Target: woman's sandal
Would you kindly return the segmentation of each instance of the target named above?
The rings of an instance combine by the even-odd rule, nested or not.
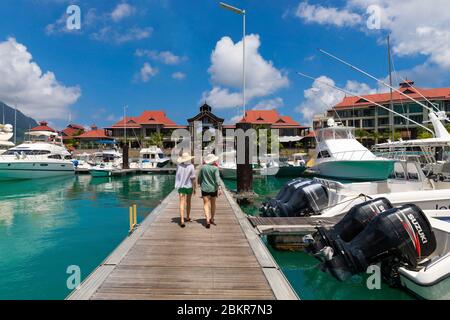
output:
[[[192,219],[190,218],[186,219],[185,218],[185,222],[192,222]]]
[[[181,224],[180,225],[181,228],[185,228],[187,226],[184,224],[185,223]]]

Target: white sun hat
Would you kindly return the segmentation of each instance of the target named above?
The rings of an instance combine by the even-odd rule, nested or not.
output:
[[[213,154],[208,154],[210,155],[207,155],[204,159],[205,164],[211,164],[219,160],[219,156],[218,158],[217,156]]]
[[[177,163],[179,164],[191,161],[194,157],[193,157],[188,153],[183,153],[182,156],[177,159]]]

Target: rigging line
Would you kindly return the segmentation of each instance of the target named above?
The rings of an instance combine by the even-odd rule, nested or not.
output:
[[[363,99],[375,105],[391,112],[403,118],[408,120],[417,125],[423,128],[431,133],[435,136],[434,132],[428,128],[417,122],[408,118],[407,117],[388,108],[365,97],[359,96],[361,95],[354,94],[347,90],[330,84],[317,78],[314,78],[310,76],[300,72],[297,72],[298,75],[305,77],[314,81],[316,81],[325,85],[329,87],[346,93],[352,96],[355,96],[361,99]]]
[[[318,49],[320,52],[342,63],[359,72],[369,77],[378,82],[402,95],[411,100],[422,106],[424,108],[431,112],[435,111],[431,108],[404,93],[397,89],[391,86],[384,81],[379,79],[357,67],[341,59],[322,49]]]
[[[442,110],[440,110],[427,98],[419,91],[421,90],[419,90],[411,84],[409,86],[417,92],[415,93],[417,93],[431,105],[431,107],[435,108],[436,110],[436,111],[440,112]],[[406,79],[405,79],[400,76],[399,76],[402,81],[406,82]]]
[[[390,59],[395,76],[397,80],[399,83],[398,78],[401,78],[397,72],[395,65],[394,60],[391,53],[389,53],[390,55]],[[411,140],[411,132],[409,126],[409,121],[406,121],[406,129],[409,137]],[[406,114],[404,105],[403,100],[400,100],[400,101],[402,108],[404,114]],[[409,116],[409,111],[408,114]]]

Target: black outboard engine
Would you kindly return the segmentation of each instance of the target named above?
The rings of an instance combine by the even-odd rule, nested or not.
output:
[[[297,179],[287,183],[279,193],[276,198],[265,203],[261,209],[263,216],[274,217],[293,217],[317,214],[323,209],[328,206],[329,198],[326,187],[314,181],[306,179]]]
[[[369,220],[360,220],[359,217],[370,216],[360,212],[361,208],[349,213],[335,228],[328,230],[319,227],[315,237],[315,243],[311,244],[307,250],[321,260],[323,270],[328,272],[338,279],[342,281],[355,274],[365,272],[370,265],[381,263],[383,278],[392,284],[397,281],[391,277],[397,276],[396,270],[402,266],[412,269],[416,268],[419,262],[433,253],[436,248],[436,240],[429,221],[421,209],[414,205],[408,204],[376,214]],[[388,264],[389,268],[383,267]],[[353,220],[355,224],[349,222]]]

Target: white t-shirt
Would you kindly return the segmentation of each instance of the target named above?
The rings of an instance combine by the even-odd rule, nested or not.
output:
[[[194,164],[179,164],[177,168],[175,184],[175,188],[177,189],[182,188],[191,188],[193,187],[192,182],[193,179],[195,179],[195,169],[193,165]]]

